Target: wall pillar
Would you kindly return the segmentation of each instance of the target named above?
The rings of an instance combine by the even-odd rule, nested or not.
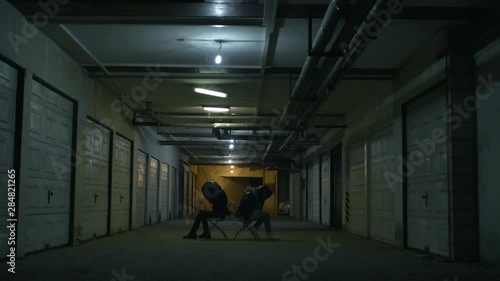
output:
[[[478,206],[477,161],[477,142],[476,121],[477,101],[475,91],[474,66],[474,57],[470,54],[452,51],[447,55],[447,111],[445,115],[448,122],[448,161],[449,183],[449,209],[450,257],[455,261],[477,261],[479,256],[478,229]],[[455,42],[450,39],[450,47]]]

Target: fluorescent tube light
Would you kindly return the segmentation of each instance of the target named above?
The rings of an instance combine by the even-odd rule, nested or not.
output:
[[[227,94],[225,93],[209,90],[201,88],[195,88],[194,91],[198,93],[208,95],[217,97],[226,98],[227,96]]]
[[[214,112],[218,113],[227,112],[231,109],[230,108],[224,107],[203,107],[204,110],[210,112]]]

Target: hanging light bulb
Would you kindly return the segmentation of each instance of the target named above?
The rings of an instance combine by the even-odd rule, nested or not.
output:
[[[215,59],[215,63],[217,64],[221,64],[222,60],[221,52],[222,46],[222,41],[218,41],[219,43],[219,49],[218,54]]]
[[[222,59],[221,55],[217,55],[215,59],[215,63],[217,64],[221,64],[222,60]]]

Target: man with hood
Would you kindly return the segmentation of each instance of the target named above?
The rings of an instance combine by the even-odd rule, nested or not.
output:
[[[242,216],[244,223],[248,223],[252,221],[256,220],[255,224],[249,229],[254,239],[259,239],[258,232],[258,228],[264,223],[265,228],[267,233],[267,239],[272,240],[278,240],[280,237],[276,235],[272,232],[270,221],[270,214],[262,210],[265,200],[269,198],[272,194],[271,190],[268,186],[262,185],[264,186],[253,187],[247,188],[243,197],[240,202],[240,205],[238,209],[238,216]]]

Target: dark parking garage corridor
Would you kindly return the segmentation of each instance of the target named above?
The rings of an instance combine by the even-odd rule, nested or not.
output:
[[[74,247],[53,250],[42,253],[29,255],[18,262],[16,276],[6,279],[5,269],[0,274],[1,280],[46,281],[55,280],[130,281],[282,281],[289,280],[348,281],[361,280],[384,281],[487,281],[500,280],[499,268],[471,263],[450,263],[446,259],[437,257],[430,259],[414,252],[401,250],[396,247],[343,232],[333,230],[310,223],[280,217],[273,219],[273,228],[282,237],[280,241],[253,240],[248,230],[242,233],[234,240],[225,240],[222,235],[215,230],[211,240],[184,240],[180,238],[188,231],[191,221],[176,220],[102,239]],[[241,225],[229,219],[220,226],[231,238]],[[315,250],[320,248],[315,258]]]
[[[500,0],[0,0],[0,280],[189,281],[213,280],[428,281],[500,280],[500,197],[498,164],[500,147]],[[215,220],[231,239],[244,221],[248,223],[237,240],[227,239],[216,229],[207,229]]]

